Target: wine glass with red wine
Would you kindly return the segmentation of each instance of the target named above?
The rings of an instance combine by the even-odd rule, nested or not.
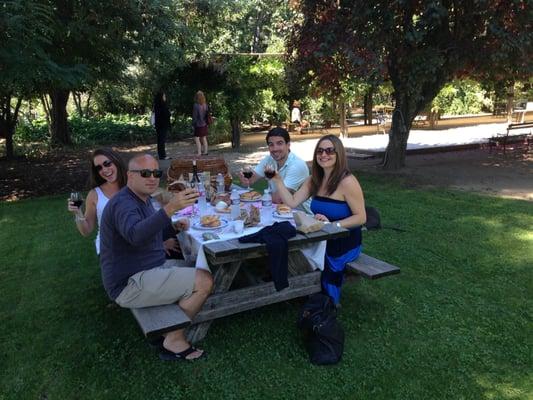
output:
[[[253,171],[251,167],[249,166],[245,166],[242,171],[243,175],[248,181],[247,190],[250,191],[251,189],[249,182],[253,175]]]
[[[271,179],[275,176],[276,172],[276,165],[273,163],[268,163],[265,167],[264,172],[265,176],[267,179]]]
[[[70,195],[70,200],[75,207],[80,208],[83,203],[83,198],[80,192],[72,192]]]

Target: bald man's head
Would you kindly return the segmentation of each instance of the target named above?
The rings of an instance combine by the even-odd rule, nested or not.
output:
[[[160,176],[161,173],[158,162],[153,156],[146,154],[142,154],[134,157],[129,161],[127,174],[128,178],[127,186],[141,199],[145,200],[159,188],[159,184],[160,178],[153,175]]]

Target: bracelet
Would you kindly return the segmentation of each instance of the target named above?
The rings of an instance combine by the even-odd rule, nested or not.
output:
[[[83,216],[81,217],[77,215],[76,214],[75,221],[76,223],[82,221],[86,221],[86,217]]]
[[[336,227],[341,228],[343,227],[341,226],[340,222],[337,222],[335,223]]]

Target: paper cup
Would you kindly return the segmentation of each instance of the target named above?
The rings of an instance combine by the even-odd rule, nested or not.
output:
[[[233,224],[233,228],[235,233],[237,234],[241,234],[243,232],[244,228],[244,221],[240,220],[235,220]]]

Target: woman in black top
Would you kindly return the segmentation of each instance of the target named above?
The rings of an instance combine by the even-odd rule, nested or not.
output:
[[[156,94],[154,101],[155,126],[157,137],[157,146],[158,156],[160,160],[169,159],[166,155],[165,145],[167,133],[170,129],[170,112],[168,108],[166,100],[166,96],[164,92],[160,92]]]

